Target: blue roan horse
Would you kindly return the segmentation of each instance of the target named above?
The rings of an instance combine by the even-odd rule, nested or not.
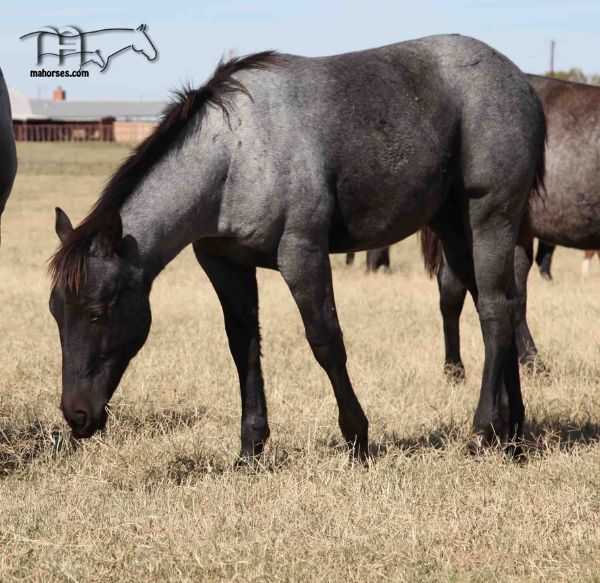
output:
[[[13,131],[11,110],[7,87],[1,69],[0,70],[0,218],[4,210],[8,198],[11,192],[17,169],[17,162],[16,149]]]
[[[519,226],[532,190],[543,175],[545,124],[542,107],[524,75],[507,58],[474,39],[454,35],[430,37],[371,50],[323,58],[307,58],[266,52],[222,63],[203,88],[181,92],[155,131],[115,173],[88,217],[75,230],[63,211],[57,210],[56,230],[62,244],[50,263],[54,282],[49,305],[59,327],[63,356],[62,411],[76,436],[87,437],[106,424],[106,407],[129,362],[144,344],[151,324],[149,296],[154,277],[187,245],[192,244],[199,262],[213,284],[222,305],[230,347],[239,375],[242,401],[241,456],[259,455],[269,434],[261,368],[256,267],[279,269],[297,303],[314,356],[330,378],[339,408],[339,423],[344,437],[358,459],[368,455],[368,423],[351,384],[346,367],[346,354],[334,302],[329,253],[361,250],[393,244],[428,224],[440,236],[449,262],[476,297],[485,344],[485,361],[480,400],[473,425],[481,439],[519,438],[524,415],[514,334],[514,277],[512,260]],[[499,403],[503,385],[507,388],[508,406],[505,412]]]

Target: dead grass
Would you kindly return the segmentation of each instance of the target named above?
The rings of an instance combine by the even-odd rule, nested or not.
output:
[[[304,339],[300,317],[278,273],[260,273],[264,365],[273,437],[260,468],[233,470],[239,435],[239,399],[216,296],[188,250],[157,280],[152,297],[154,323],[150,338],[119,388],[107,434],[78,445],[71,442],[59,412],[60,348],[56,328],[47,310],[48,288],[44,263],[54,248],[53,206],[62,205],[74,219],[82,217],[99,192],[110,165],[126,152],[78,145],[76,161],[73,149],[38,144],[19,151],[31,169],[21,174],[3,220],[3,242],[0,258],[0,319],[4,329],[0,343],[0,581],[194,580],[270,581],[467,580],[598,580],[600,543],[600,333],[598,329],[600,264],[584,284],[579,279],[580,253],[559,249],[555,264],[556,283],[548,284],[532,273],[530,321],[540,349],[551,370],[550,376],[523,379],[531,447],[527,462],[515,464],[496,453],[470,457],[465,449],[482,365],[482,347],[475,312],[469,304],[463,323],[463,348],[468,377],[464,385],[448,386],[442,378],[442,338],[436,286],[423,275],[412,239],[394,248],[392,274],[367,277],[359,266],[347,271],[335,257],[336,292],[349,355],[350,373],[370,420],[374,462],[369,470],[350,466],[340,442],[333,396]]]

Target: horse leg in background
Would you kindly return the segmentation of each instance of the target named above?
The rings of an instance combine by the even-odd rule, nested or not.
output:
[[[346,266],[352,266],[354,263],[355,257],[355,253],[353,252],[351,252],[346,254]]]
[[[584,251],[584,257],[581,268],[581,274],[584,279],[589,275],[592,261],[595,254],[597,253],[600,258],[600,251],[590,250]]]
[[[552,280],[551,267],[553,255],[556,247],[553,245],[538,239],[538,246],[535,261],[539,268],[541,274],[544,279]]]
[[[332,385],[339,409],[339,425],[345,440],[358,460],[365,460],[368,454],[368,421],[354,392],[346,367],[346,352],[335,306],[331,270],[326,239],[318,244],[308,238],[285,234],[280,241],[278,252],[278,265],[281,273],[293,296],[303,320],[307,339],[316,359],[328,376]]]
[[[367,272],[377,272],[380,267],[382,267],[386,270],[389,270],[390,266],[390,262],[389,247],[384,247],[376,249],[367,251]]]
[[[437,279],[440,296],[440,310],[442,315],[445,349],[444,373],[450,382],[462,382],[465,377],[465,371],[460,352],[460,319],[467,290],[460,280],[454,273],[445,260],[442,260],[437,275]]]
[[[258,294],[255,268],[238,265],[222,257],[213,255],[202,250],[200,243],[196,243],[193,248],[198,261],[206,273],[216,292],[222,306],[229,346],[238,372],[242,404],[240,461],[244,461],[261,454],[270,433],[268,423],[267,412],[260,358],[260,337],[258,313]]]
[[[543,364],[539,358],[537,348],[528,327],[526,315],[527,307],[527,280],[533,260],[533,237],[524,223],[518,238],[514,256],[515,279],[517,299],[515,313],[515,324],[516,340],[519,362],[530,371],[537,369],[544,370]]]

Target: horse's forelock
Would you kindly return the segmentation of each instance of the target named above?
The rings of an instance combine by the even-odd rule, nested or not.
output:
[[[87,264],[89,253],[89,242],[84,239],[74,239],[72,238],[63,243],[51,258],[49,264],[49,271],[53,288],[59,287],[71,292],[78,294],[87,276]]]

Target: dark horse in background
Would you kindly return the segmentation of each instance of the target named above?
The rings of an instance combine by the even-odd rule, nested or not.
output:
[[[532,190],[543,179],[545,122],[541,104],[524,76],[512,62],[481,42],[456,35],[430,37],[370,50],[322,58],[262,53],[222,63],[204,87],[183,91],[165,113],[163,121],[115,173],[89,215],[75,230],[64,212],[57,209],[56,228],[61,244],[50,265],[53,280],[50,308],[59,328],[63,356],[61,408],[76,437],[88,437],[106,424],[108,404],[128,364],[144,344],[151,325],[149,296],[153,280],[182,249],[191,244],[221,302],[230,349],[238,371],[242,403],[241,458],[260,454],[269,432],[261,366],[256,267],[279,269],[297,304],[313,354],[330,379],[339,409],[339,424],[345,440],[359,460],[368,454],[368,422],[353,389],[346,366],[346,353],[335,305],[329,255],[391,245],[429,224],[442,239],[446,256],[476,297],[485,344],[485,366],[474,426],[478,439],[494,442],[497,436],[520,437],[524,414],[512,316],[515,300],[513,257],[518,231]],[[508,417],[500,411],[498,394],[505,385],[509,399]]]
[[[535,259],[541,274],[546,279],[551,280],[553,279],[551,270],[553,255],[557,246],[539,240],[538,248]],[[581,273],[582,277],[588,277],[593,257],[597,254],[600,259],[600,250],[590,249],[585,251],[581,267]]]
[[[366,264],[367,272],[377,272],[381,267],[388,271],[390,267],[390,246],[385,246],[387,247],[379,248],[372,250],[368,250],[366,254]],[[354,264],[355,256],[354,252],[346,253],[346,265],[350,266]]]
[[[17,161],[16,148],[13,131],[11,110],[9,97],[7,87],[1,69],[0,70],[0,218],[4,210],[8,198],[11,192],[17,169]]]
[[[545,181],[546,194],[542,197],[532,196],[529,210],[521,229],[514,257],[514,263],[519,301],[517,315],[517,343],[522,364],[531,365],[535,362],[537,350],[526,321],[527,278],[533,259],[533,237],[539,237],[543,255],[548,250],[547,244],[583,249],[600,249],[600,87],[529,75],[529,80],[543,103],[548,126],[547,169]],[[450,374],[459,379],[465,374],[460,354],[459,321],[466,292],[465,287],[442,256],[440,246],[434,233],[425,228],[421,233],[426,267],[431,275],[437,271],[445,341],[445,367]]]

